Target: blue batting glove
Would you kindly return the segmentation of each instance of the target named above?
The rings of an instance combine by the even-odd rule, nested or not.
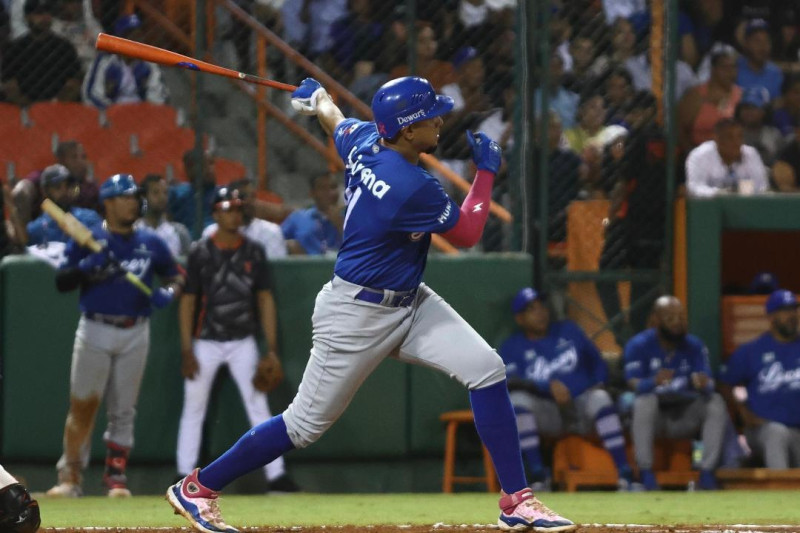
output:
[[[152,293],[151,300],[153,306],[160,309],[165,307],[169,305],[174,298],[174,290],[171,288],[159,288]]]
[[[81,260],[78,264],[78,268],[85,273],[90,273],[102,270],[108,266],[113,261],[113,253],[107,250],[102,250],[102,251],[88,255]]]
[[[502,160],[502,150],[499,144],[489,138],[485,133],[481,132],[474,134],[468,130],[467,133],[467,139],[472,151],[472,157],[477,169],[488,171],[496,175],[498,173]]]
[[[323,93],[327,94],[325,90],[318,81],[312,78],[305,78],[298,87],[292,94],[292,98],[291,103],[293,108],[299,113],[305,115],[314,115],[317,113],[316,104],[318,97]]]

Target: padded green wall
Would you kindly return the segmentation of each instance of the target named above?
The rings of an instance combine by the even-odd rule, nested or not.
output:
[[[23,257],[11,257],[0,264],[0,356],[3,362],[2,399],[2,453],[5,460],[56,460],[60,453],[63,426],[68,404],[68,385],[73,337],[78,318],[77,293],[60,294],[54,289],[53,270],[45,264]],[[389,360],[383,363],[362,387],[343,416],[313,447],[293,453],[293,460],[347,458],[399,458],[442,453],[443,430],[437,416],[447,409],[468,407],[468,392],[445,375]],[[493,347],[513,329],[509,304],[517,289],[530,283],[532,266],[530,257],[520,254],[430,258],[425,278],[427,283],[450,303]],[[182,381],[180,374],[176,304],[155,313],[151,325],[151,348],[138,408],[134,455],[137,461],[173,462],[182,400]],[[269,399],[274,414],[287,407],[302,376],[310,346],[312,309],[318,289],[332,276],[333,260],[321,258],[296,258],[273,262],[279,318],[280,349],[288,379]],[[217,382],[207,417],[203,453],[209,459],[228,448],[249,426],[233,382],[223,373]],[[94,435],[94,458],[103,456],[101,435],[106,419],[100,415]]]

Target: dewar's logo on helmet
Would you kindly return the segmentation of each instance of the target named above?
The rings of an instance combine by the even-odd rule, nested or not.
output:
[[[398,125],[402,125],[410,123],[416,120],[426,116],[424,109],[416,111],[416,112],[406,116],[397,117]]]

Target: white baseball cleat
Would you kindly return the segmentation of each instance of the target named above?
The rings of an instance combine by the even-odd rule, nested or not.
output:
[[[199,468],[167,489],[166,498],[177,514],[179,514],[188,520],[195,529],[203,533],[239,533],[237,529],[227,525],[222,518],[217,501],[219,493],[201,485],[198,479]]]
[[[539,533],[562,532],[575,530],[577,526],[571,521],[560,516],[551,510],[535,497],[531,489],[527,488],[509,495],[501,491],[501,498],[499,504],[502,511],[498,520],[498,527],[505,531],[520,531],[530,529]]]
[[[107,496],[111,498],[129,498],[133,496],[130,490],[124,487],[115,487],[117,488],[112,488],[108,490]]]
[[[47,491],[45,495],[49,497],[60,498],[77,498],[83,495],[81,487],[76,484],[67,482],[63,482],[56,485]]]

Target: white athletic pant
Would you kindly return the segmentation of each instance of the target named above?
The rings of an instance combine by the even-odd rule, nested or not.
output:
[[[227,364],[229,371],[239,390],[251,427],[255,427],[271,418],[266,394],[256,390],[252,383],[259,356],[255,339],[251,336],[243,339],[223,342],[197,339],[193,346],[199,369],[197,374],[192,380],[184,379],[184,402],[179,428],[177,451],[177,468],[179,474],[186,475],[192,472],[197,465],[202,437],[202,428],[207,410],[210,392],[215,377],[221,365]],[[280,457],[264,467],[265,474],[268,481],[276,479],[285,473],[284,459]]]

